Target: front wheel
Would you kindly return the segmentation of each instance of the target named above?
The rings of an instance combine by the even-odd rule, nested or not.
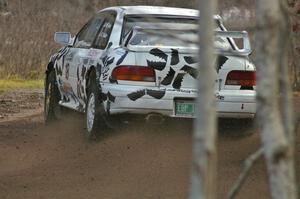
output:
[[[59,100],[60,102],[60,94],[56,83],[55,72],[53,69],[52,71],[50,71],[46,78],[45,83],[45,90],[44,109],[44,120],[46,124],[47,124],[58,119],[61,110],[60,109]]]

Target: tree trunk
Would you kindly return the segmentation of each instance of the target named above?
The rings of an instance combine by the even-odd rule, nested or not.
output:
[[[213,18],[213,14],[215,11],[215,1],[213,0],[208,1],[204,0],[200,0],[200,11],[201,15],[199,23],[199,40],[200,44],[199,57],[199,66],[198,95],[196,107],[196,119],[194,123],[193,146],[193,156],[191,182],[190,199],[209,199],[216,198],[216,153],[216,122],[215,99],[214,95],[215,73],[213,64],[214,56],[213,52],[214,46],[213,42],[215,23]]]
[[[4,11],[7,10],[7,6],[8,6],[7,0],[0,0],[0,11]]]
[[[282,46],[282,32],[285,22],[282,18],[281,11],[279,4],[279,0],[273,0],[272,3],[267,0],[258,0],[257,3],[257,49],[256,63],[257,69],[257,103],[258,117],[262,130],[261,136],[264,149],[264,154],[266,159],[268,170],[270,187],[272,198],[277,199],[293,199],[297,198],[295,186],[294,166],[293,164],[292,145],[289,133],[284,131],[289,131],[289,129],[283,126],[283,121],[279,109],[279,102],[278,98],[279,88],[279,71],[285,72],[284,67],[288,67],[284,60],[285,60],[286,53],[279,50],[285,46]],[[288,123],[292,121],[284,121]]]
[[[290,167],[294,167],[295,163],[294,161],[295,135],[295,124],[293,110],[293,102],[292,97],[291,82],[289,70],[288,65],[289,65],[288,61],[288,57],[290,52],[290,45],[292,41],[290,40],[291,34],[289,30],[290,24],[288,12],[285,9],[282,13],[284,23],[281,24],[280,29],[278,52],[279,74],[279,85],[281,93],[281,99],[280,103],[282,112],[281,116],[282,118],[284,132],[289,144],[288,153],[289,159],[288,157],[288,162],[290,165]],[[295,180],[295,170],[291,169],[289,174],[291,179]],[[297,5],[300,6],[300,0],[297,0],[299,4]],[[297,70],[300,70],[299,66]],[[297,64],[300,66],[300,63]],[[300,87],[300,80],[299,85]],[[299,42],[300,41],[298,37]],[[300,78],[300,76],[297,77]]]
[[[290,61],[291,69],[294,75],[293,78],[293,86],[294,90],[296,90],[300,91],[300,0],[287,0],[288,8],[290,13],[289,16],[290,26],[292,27],[288,28],[291,30],[291,48],[292,48]]]

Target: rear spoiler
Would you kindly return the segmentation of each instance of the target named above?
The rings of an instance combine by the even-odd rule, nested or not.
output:
[[[217,49],[218,53],[227,55],[227,54],[231,55],[246,56],[250,55],[252,53],[250,41],[248,35],[249,34],[245,31],[215,31],[217,37],[225,37],[231,41],[234,45],[233,39],[243,39],[243,48],[238,48],[235,44],[234,48],[236,49],[227,49],[225,50],[221,49]]]
[[[233,49],[216,49],[216,53],[226,55],[243,56],[247,56],[251,54],[252,53],[250,41],[248,35],[249,34],[245,31],[215,31],[215,36],[218,37],[223,37],[227,38],[229,42],[233,45]],[[160,30],[164,30],[161,28],[149,29],[145,29],[136,26],[132,28],[132,29],[126,36],[122,43],[122,47],[129,49],[127,50],[136,51],[141,51],[146,52],[158,46],[145,46],[131,45],[131,42],[134,37],[139,31],[143,31],[152,34],[160,34],[163,36],[172,36],[172,31],[171,29],[169,34],[169,32],[162,33],[158,31]],[[171,48],[176,49],[180,51],[186,51],[192,53],[197,53],[198,49],[198,47],[182,47],[184,46],[178,47],[172,47],[164,46],[162,47],[158,47],[168,51],[168,49],[171,53]],[[238,48],[233,39],[243,39],[243,48]],[[199,41],[194,41],[190,40],[186,42],[195,44]],[[194,30],[186,30],[189,31],[196,31]],[[181,38],[176,38],[179,39]]]

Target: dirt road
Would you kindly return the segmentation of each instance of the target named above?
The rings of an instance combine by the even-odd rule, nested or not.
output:
[[[149,128],[142,122],[134,126],[130,125],[124,126],[121,130],[103,135],[99,141],[90,143],[86,141],[83,132],[81,116],[74,114],[69,118],[46,127],[42,121],[42,112],[21,119],[0,122],[0,199],[7,199],[57,199],[97,199],[101,198],[110,199],[141,199],[145,198],[158,199],[176,199],[187,198],[191,155],[191,140],[192,126],[190,121],[181,122],[177,121],[161,127]],[[218,150],[219,159],[218,174],[218,198],[224,198],[241,170],[244,159],[258,148],[260,143],[258,133],[246,137],[238,136],[239,132],[233,129],[220,127],[219,131]],[[261,159],[253,168],[249,177],[238,198],[248,199],[259,198],[269,198],[264,161]],[[296,153],[300,152],[299,146]]]

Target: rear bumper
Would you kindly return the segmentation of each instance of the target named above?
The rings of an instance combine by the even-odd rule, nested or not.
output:
[[[121,114],[125,113],[136,114],[143,114],[156,113],[161,114],[165,116],[172,117],[180,117],[175,114],[175,106],[174,99],[195,99],[197,96],[197,91],[194,89],[182,89],[178,90],[172,89],[155,89],[164,93],[163,97],[159,99],[154,98],[147,94],[147,89],[152,90],[156,90],[152,87],[138,86],[118,85],[107,84],[102,86],[102,91],[105,93],[110,93],[114,98],[114,102],[108,101],[104,103],[105,107],[109,112],[111,114]],[[216,93],[216,103],[217,113],[219,117],[224,118],[253,118],[256,112],[255,91],[247,90],[227,90],[225,91],[221,91]],[[127,95],[135,92],[140,91],[145,94],[141,97],[135,100],[130,99]],[[190,115],[186,117],[192,118]]]
[[[227,118],[254,118],[256,113],[256,92],[251,90],[224,90],[219,92],[219,97],[217,103],[217,108],[218,116],[222,118],[222,117]]]

